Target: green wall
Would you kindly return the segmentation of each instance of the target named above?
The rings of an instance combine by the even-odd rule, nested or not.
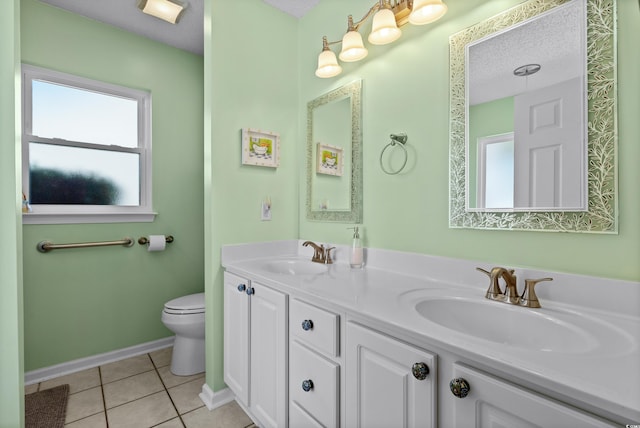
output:
[[[215,391],[224,388],[222,373],[223,313],[222,270],[220,266],[220,249],[223,244],[298,238],[297,197],[299,184],[296,179],[301,163],[297,161],[298,151],[305,148],[305,139],[301,137],[296,119],[298,114],[297,91],[298,46],[296,36],[299,21],[258,0],[227,1],[205,0],[205,237],[205,279],[207,298],[207,384]],[[241,165],[241,129],[247,127],[280,133],[281,157],[280,166],[275,168]],[[269,195],[272,200],[272,221],[260,221],[261,202]]]
[[[83,224],[77,225],[27,225],[23,226],[24,262],[25,367],[27,371],[150,341],[172,335],[159,320],[163,304],[173,298],[204,289],[203,165],[203,58],[33,0],[21,0],[22,38],[22,62],[134,88],[150,90],[152,97],[153,205],[158,217],[151,223]],[[57,243],[117,240],[127,236],[136,238],[151,234],[172,234],[176,239],[164,252],[148,253],[143,246],[60,250],[45,254],[36,251],[36,244],[45,239]]]
[[[369,46],[369,56],[358,63],[343,63],[343,73],[332,79],[318,79],[314,74],[323,34],[336,41],[343,35],[347,15],[361,16],[370,6],[370,0],[337,1],[323,0],[299,23],[300,57],[299,140],[304,138],[306,115],[304,107],[308,101],[356,78],[363,78],[364,203],[363,236],[365,246],[477,260],[488,264],[527,267],[605,277],[640,280],[640,200],[637,188],[640,178],[637,162],[640,157],[640,123],[637,119],[640,108],[640,61],[634,41],[640,29],[639,6],[637,0],[618,0],[618,4],[619,208],[619,235],[610,235],[449,229],[448,225],[449,85],[449,36],[517,4],[521,0],[446,0],[449,11],[439,22],[422,27],[407,25],[402,27],[403,35],[393,45]],[[344,225],[308,221],[305,217],[305,189],[301,187],[299,200],[300,238],[349,244],[351,234]],[[380,151],[388,142],[388,134],[406,131],[408,138],[409,162],[404,172],[396,176],[385,175],[378,166]],[[301,167],[298,178],[304,183],[305,171]],[[369,34],[369,23],[363,27],[363,34]],[[299,153],[300,164],[304,155]]]
[[[10,0],[3,3],[3,11],[0,15],[0,428],[17,428],[24,424],[23,373],[23,361],[22,260],[21,256],[22,250],[20,207],[20,181],[19,174],[20,142],[20,124],[19,69],[20,53],[19,48],[20,10],[18,0]]]

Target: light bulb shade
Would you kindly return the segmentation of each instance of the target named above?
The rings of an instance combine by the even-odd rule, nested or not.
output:
[[[398,39],[401,35],[401,31],[397,26],[394,13],[389,9],[381,9],[373,16],[372,30],[368,37],[368,41],[373,44],[382,45],[390,43]]]
[[[315,73],[317,77],[324,78],[328,78],[336,76],[342,72],[342,67],[338,64],[337,59],[334,52],[328,49],[321,52],[318,57],[318,66]]]
[[[176,24],[185,8],[183,5],[174,3],[174,2],[167,0],[140,0],[137,7],[145,13],[164,20],[170,23]]]
[[[414,25],[423,25],[431,23],[441,18],[447,11],[447,6],[440,0],[414,0],[412,12],[409,17],[409,22]]]
[[[339,55],[340,60],[347,62],[352,62],[360,60],[364,58],[368,55],[368,50],[364,46],[362,38],[359,32],[353,30],[346,33],[342,40],[342,49]]]

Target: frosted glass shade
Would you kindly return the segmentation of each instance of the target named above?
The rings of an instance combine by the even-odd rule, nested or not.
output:
[[[168,0],[141,0],[137,6],[145,13],[164,20],[173,24],[177,22],[184,8],[183,6],[172,2]]]
[[[398,39],[401,35],[401,31],[397,26],[394,13],[389,9],[381,9],[373,16],[372,31],[368,37],[368,41],[373,44],[382,45],[390,43]]]
[[[342,40],[342,49],[339,55],[340,60],[347,62],[352,62],[360,60],[364,58],[368,55],[368,50],[364,47],[362,38],[359,32],[351,30],[346,33]]]
[[[447,6],[440,0],[414,0],[412,12],[409,17],[409,22],[414,25],[423,25],[431,23],[442,17],[447,12]]]
[[[315,73],[316,76],[322,78],[328,78],[336,76],[342,72],[342,67],[338,64],[337,59],[334,52],[329,49],[321,51],[318,57],[318,66]]]

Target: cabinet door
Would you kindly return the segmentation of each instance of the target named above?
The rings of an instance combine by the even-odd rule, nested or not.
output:
[[[249,406],[249,319],[250,300],[245,290],[251,285],[250,281],[225,271],[224,276],[224,380],[227,385],[244,405]]]
[[[557,428],[594,427],[614,427],[607,422],[586,414],[548,398],[544,397],[460,364],[454,364],[454,378],[462,378],[469,384],[469,391],[467,396],[463,398],[457,398],[451,393],[448,399],[455,400],[453,419],[453,426],[460,428],[500,428],[504,427],[517,428],[552,427]]]
[[[287,295],[252,281],[251,310],[251,337],[250,362],[251,370],[250,409],[259,420],[263,428],[278,427],[283,428],[287,426],[287,346]]]
[[[385,335],[373,331],[350,321],[347,325],[346,349],[346,423],[348,427],[376,428],[401,427],[436,427],[436,359],[435,355]],[[411,372],[415,363],[424,363],[428,368],[429,372],[423,380],[419,380]]]

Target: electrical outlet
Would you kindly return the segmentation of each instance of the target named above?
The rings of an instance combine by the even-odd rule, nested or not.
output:
[[[261,221],[270,221],[271,219],[271,204],[268,202],[264,202],[263,200],[261,210]]]

